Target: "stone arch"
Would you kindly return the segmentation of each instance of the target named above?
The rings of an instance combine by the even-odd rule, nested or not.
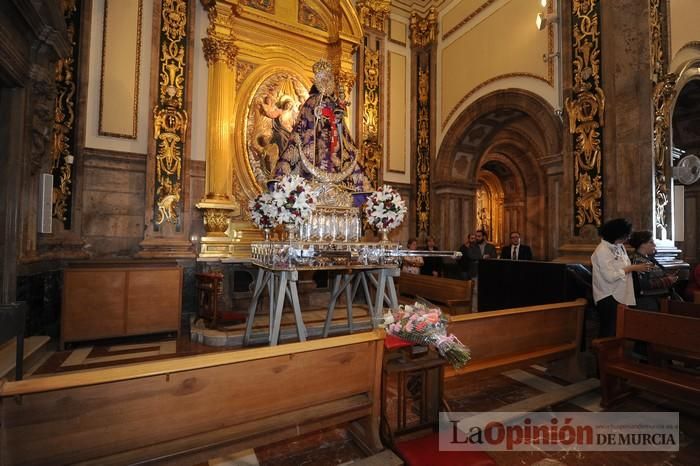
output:
[[[557,212],[550,208],[549,198],[559,195],[550,178],[560,178],[563,171],[562,161],[563,125],[551,106],[539,96],[523,90],[511,89],[491,93],[477,100],[463,111],[446,133],[433,164],[433,194],[434,204],[433,227],[442,244],[453,246],[460,244],[465,236],[477,227],[476,196],[480,178],[486,180],[484,170],[498,178],[503,189],[503,215],[497,237],[492,238],[497,244],[504,243],[510,230],[519,230],[539,258],[552,258],[555,254],[558,243]]]

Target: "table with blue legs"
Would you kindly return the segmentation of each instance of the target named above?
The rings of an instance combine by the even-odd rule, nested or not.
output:
[[[400,269],[394,265],[386,266],[380,265],[326,266],[303,268],[274,268],[256,264],[258,270],[248,311],[248,315],[243,342],[243,346],[250,345],[255,317],[266,293],[268,300],[268,309],[269,323],[267,335],[269,345],[273,346],[279,344],[282,316],[285,302],[289,303],[293,311],[299,341],[307,341],[307,331],[303,321],[298,293],[298,274],[300,270],[318,270],[335,271],[329,304],[323,330],[322,337],[328,337],[338,298],[345,292],[347,319],[347,326],[342,329],[354,332],[352,305],[360,288],[369,311],[372,326],[376,327],[382,317],[385,306],[391,308],[398,307],[398,302],[393,279],[400,274]],[[373,297],[369,286],[370,284],[376,289]]]

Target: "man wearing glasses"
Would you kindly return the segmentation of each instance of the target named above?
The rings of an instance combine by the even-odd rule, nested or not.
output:
[[[531,248],[527,245],[521,244],[521,238],[519,232],[514,231],[510,233],[511,246],[503,246],[501,253],[501,259],[520,260],[532,260],[533,258]]]

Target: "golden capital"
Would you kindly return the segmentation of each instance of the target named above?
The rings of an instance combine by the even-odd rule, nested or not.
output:
[[[230,68],[235,67],[238,49],[234,44],[232,40],[213,37],[207,37],[202,39],[203,45],[203,50],[208,66],[220,61],[225,61]]]
[[[411,39],[413,47],[422,47],[436,41],[438,25],[437,18],[437,12],[434,7],[431,6],[426,17],[422,18],[415,12],[411,14],[409,27],[411,34]]]
[[[390,10],[391,4],[391,0],[358,0],[356,7],[361,21],[364,27],[371,28],[385,33],[385,22]]]

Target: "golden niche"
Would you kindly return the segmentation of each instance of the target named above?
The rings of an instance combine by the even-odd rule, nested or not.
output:
[[[246,127],[246,144],[248,160],[258,185],[263,188],[267,181],[273,178],[272,173],[281,153],[285,149],[290,138],[301,106],[308,97],[307,87],[299,77],[289,72],[278,72],[263,80],[253,95],[248,112]]]

